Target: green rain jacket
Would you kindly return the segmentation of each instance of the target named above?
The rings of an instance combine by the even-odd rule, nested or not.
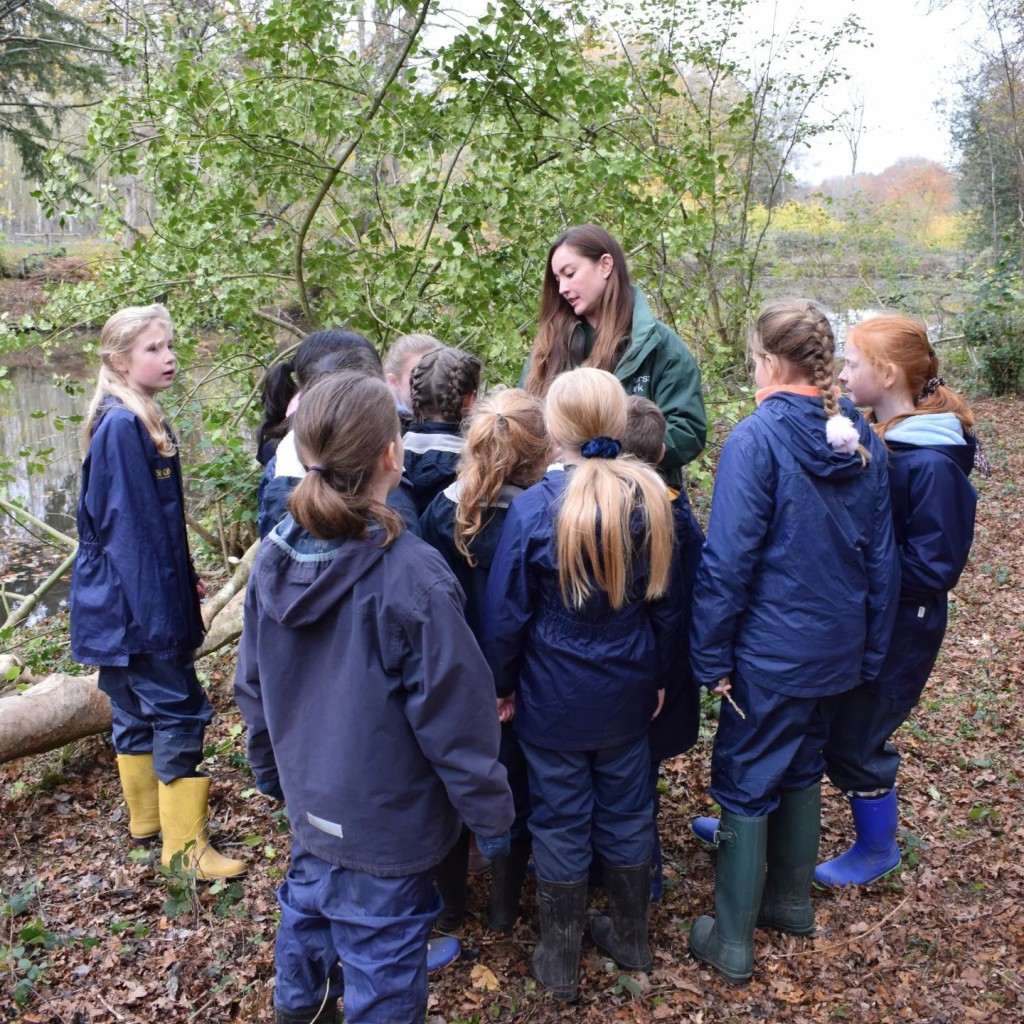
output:
[[[643,293],[633,285],[633,311],[631,335],[624,353],[614,372],[627,393],[647,398],[655,403],[666,417],[665,455],[660,468],[668,484],[677,488],[682,485],[683,467],[699,455],[706,443],[706,416],[702,393],[700,371],[692,355],[678,335],[663,323],[655,319]],[[570,365],[574,368],[582,364],[589,353],[590,339],[585,337],[584,326],[581,321],[570,340]]]

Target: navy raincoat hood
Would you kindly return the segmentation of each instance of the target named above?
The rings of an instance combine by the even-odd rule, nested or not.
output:
[[[405,531],[385,550],[379,528],[363,539],[318,540],[288,517],[263,542],[248,589],[234,693],[249,727],[248,750],[251,765],[261,788],[279,778],[296,835],[303,848],[326,861],[381,876],[402,876],[425,870],[441,860],[465,824],[481,836],[499,835],[510,826],[514,815],[504,768],[497,763],[499,729],[492,677],[464,617],[462,592],[438,553]]]

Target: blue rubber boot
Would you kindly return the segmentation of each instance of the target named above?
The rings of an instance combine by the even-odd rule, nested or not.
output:
[[[849,885],[868,885],[890,873],[900,865],[901,855],[896,840],[898,821],[898,804],[896,790],[892,789],[882,797],[873,798],[851,797],[850,801],[856,836],[854,844],[844,854],[818,865],[814,873],[814,882],[825,888],[834,888]]]
[[[707,847],[713,849],[717,847],[718,841],[717,835],[720,825],[720,819],[713,817],[697,817],[691,824],[690,828],[691,834]]]
[[[458,939],[450,936],[435,936],[428,940],[427,947],[427,971],[431,973],[442,969],[457,960],[461,953],[461,944]]]

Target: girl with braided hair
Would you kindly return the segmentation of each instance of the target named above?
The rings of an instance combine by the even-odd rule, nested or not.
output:
[[[955,586],[967,561],[973,537],[976,493],[968,478],[973,467],[987,471],[971,429],[974,421],[970,408],[939,376],[939,362],[923,325],[904,316],[878,316],[852,327],[845,348],[845,366],[839,378],[857,406],[871,406],[875,430],[889,448],[892,515],[902,571],[895,631],[901,642],[892,646],[876,678],[842,695],[824,751],[829,779],[849,796],[856,836],[851,848],[816,868],[815,881],[826,887],[870,884],[897,868],[901,858],[896,840],[898,809],[895,782],[901,758],[889,740],[915,707],[936,660],[947,625],[947,592]]]
[[[889,641],[899,582],[884,445],[848,400],[838,398],[833,379],[834,338],[825,313],[809,301],[783,300],[767,305],[749,336],[755,371],[757,410],[734,429],[724,445],[716,476],[708,536],[694,589],[691,658],[696,682],[726,696],[713,748],[710,792],[723,809],[715,835],[718,845],[714,917],[700,917],[691,929],[690,952],[736,984],[746,983],[753,974],[755,925],[799,935],[814,934],[814,916],[810,894],[820,835],[820,785],[829,720],[839,695],[879,675]]]
[[[410,392],[414,425],[403,437],[405,449],[405,473],[411,483],[418,514],[422,514],[433,499],[456,479],[459,459],[465,443],[462,433],[462,423],[471,410],[480,386],[482,367],[480,360],[465,351],[442,346],[423,355],[410,373]]]
[[[486,584],[511,501],[542,478],[551,455],[541,400],[520,389],[510,389],[493,392],[477,403],[469,420],[457,480],[436,497],[421,518],[421,536],[443,555],[466,594],[466,619],[479,640]],[[525,764],[511,721],[502,722],[500,761],[507,767],[516,808],[510,853],[492,863],[489,926],[492,931],[511,932],[519,911],[519,901],[531,847],[526,822],[529,806]],[[465,917],[469,838],[465,830],[461,841],[438,867],[437,882],[447,906],[437,925],[445,932],[457,927]]]

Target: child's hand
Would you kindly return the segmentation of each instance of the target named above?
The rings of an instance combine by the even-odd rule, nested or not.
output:
[[[660,688],[657,692],[658,699],[656,708],[652,716],[652,720],[656,719],[663,709],[665,698],[665,688]]]
[[[198,579],[195,584],[197,593],[201,600],[207,596],[208,590],[207,586],[202,579]]]
[[[713,688],[712,692],[725,697],[732,690],[730,677],[725,677],[719,681],[718,684]]]
[[[497,702],[498,714],[500,723],[506,723],[512,720],[515,714],[516,707],[515,702],[515,694],[505,698],[498,697]]]

